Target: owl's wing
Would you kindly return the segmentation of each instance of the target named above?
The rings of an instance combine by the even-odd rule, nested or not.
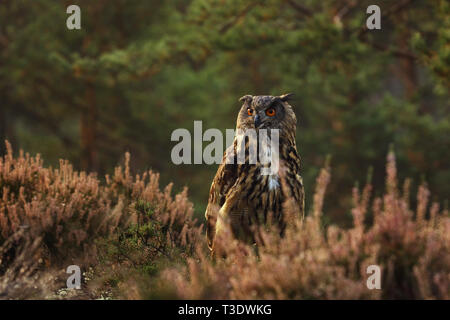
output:
[[[206,226],[206,232],[208,245],[211,250],[215,235],[215,229],[218,213],[220,209],[225,202],[227,193],[235,183],[237,178],[237,173],[236,156],[234,152],[235,148],[234,142],[225,152],[221,163],[213,180],[210,190],[207,208],[206,209],[205,216],[207,221]]]
[[[302,177],[298,174],[296,174],[295,177],[296,187],[293,191],[294,193],[294,197],[298,203],[300,219],[304,220],[305,211],[304,213],[305,205],[305,197],[304,190],[303,181]]]
[[[292,195],[296,201],[299,209],[299,213],[300,217],[298,218],[304,219],[305,199],[303,180],[300,174],[299,175],[301,160],[298,154],[296,147],[290,147],[288,155],[288,161],[291,162],[291,170],[295,172],[291,177],[291,182],[292,190],[291,188]]]

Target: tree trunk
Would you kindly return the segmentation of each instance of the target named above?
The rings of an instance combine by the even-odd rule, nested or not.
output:
[[[6,116],[7,118],[6,109],[5,111],[6,107],[4,100],[3,102],[4,97],[0,97],[0,108],[0,157],[2,157],[6,154],[6,150],[5,141],[7,137],[6,136],[6,127],[7,121]]]
[[[97,164],[96,131],[97,121],[97,111],[95,95],[95,88],[92,82],[88,82],[86,87],[85,98],[86,105],[81,115],[81,166],[83,170],[90,171],[95,171],[98,169]]]
[[[409,100],[413,98],[417,91],[418,84],[417,77],[416,67],[416,63],[413,58],[403,57],[399,59],[399,74],[404,88],[405,98]],[[399,49],[405,52],[410,52],[410,46],[411,32],[408,27],[409,19],[407,11],[401,13],[400,18],[403,25],[398,36]]]

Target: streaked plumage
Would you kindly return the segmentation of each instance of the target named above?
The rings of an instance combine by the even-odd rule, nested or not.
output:
[[[209,247],[213,250],[215,237],[223,230],[224,223],[230,223],[234,235],[238,238],[251,241],[253,237],[251,229],[251,225],[255,223],[265,223],[269,220],[278,222],[282,233],[287,223],[282,207],[286,198],[292,198],[297,207],[301,219],[304,214],[304,193],[302,179],[300,175],[300,158],[297,152],[295,139],[296,133],[296,116],[288,101],[291,95],[273,96],[253,96],[247,95],[240,99],[243,103],[237,119],[236,130],[256,129],[258,136],[261,129],[279,129],[279,147],[280,171],[274,175],[261,175],[262,167],[268,167],[258,160],[256,164],[249,164],[247,152],[245,164],[238,164],[236,157],[239,148],[237,136],[225,153],[211,186],[208,204],[205,215],[207,220],[207,238]],[[226,157],[233,157],[231,164],[226,162]],[[248,153],[248,140],[245,146]],[[274,116],[269,116],[272,112],[276,112]]]

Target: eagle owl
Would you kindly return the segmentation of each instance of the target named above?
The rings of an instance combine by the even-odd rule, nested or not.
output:
[[[265,223],[270,219],[278,224],[282,233],[288,220],[283,213],[283,203],[288,198],[292,199],[298,207],[299,218],[303,218],[304,212],[304,192],[302,179],[300,175],[300,158],[297,152],[296,143],[296,126],[297,120],[292,107],[288,102],[292,94],[286,94],[279,96],[244,96],[239,100],[243,103],[237,118],[236,134],[233,143],[225,152],[221,163],[211,185],[208,203],[205,214],[207,221],[206,233],[209,248],[214,251],[214,242],[216,237],[224,228],[224,223],[230,223],[232,233],[236,238],[248,241],[254,240],[251,225]],[[273,129],[278,129],[278,146],[279,168],[277,172],[269,174],[262,174],[263,168],[268,166],[267,162],[261,162],[259,156],[255,162],[249,161],[249,142],[250,136],[242,143],[242,139],[238,139],[239,133],[252,128],[258,137],[263,130],[269,132]],[[245,151],[245,161],[236,161],[240,146],[244,145]]]

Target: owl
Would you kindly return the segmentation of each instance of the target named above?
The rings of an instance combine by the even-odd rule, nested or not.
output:
[[[246,95],[239,99],[243,103],[237,118],[236,134],[233,143],[225,152],[221,163],[211,185],[205,216],[207,221],[206,230],[208,246],[214,253],[215,239],[224,229],[226,223],[229,223],[233,234],[236,238],[246,241],[255,241],[252,226],[266,224],[269,220],[280,228],[281,235],[290,220],[284,215],[283,205],[287,199],[298,207],[297,214],[300,220],[304,215],[304,191],[302,179],[300,172],[300,159],[296,146],[296,131],[297,119],[289,100],[292,94],[286,94],[279,96],[256,96]],[[256,161],[250,161],[250,151],[251,139],[259,139],[264,130],[267,137],[271,129],[278,129],[278,154],[279,162],[278,169],[267,175],[267,169],[263,175],[263,170],[274,164],[260,161],[259,152]],[[239,140],[239,134],[249,129],[257,134],[253,136],[249,135]],[[241,147],[245,150],[245,161],[239,162],[237,158]],[[261,148],[260,142],[257,147]]]

